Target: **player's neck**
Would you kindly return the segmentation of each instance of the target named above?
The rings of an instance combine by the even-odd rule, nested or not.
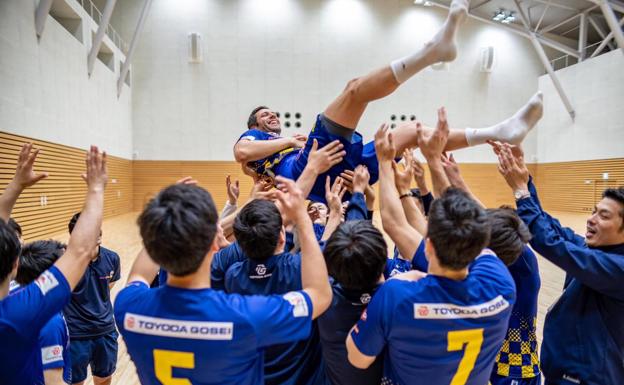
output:
[[[444,277],[453,280],[460,281],[464,279],[468,276],[468,269],[467,267],[463,269],[459,270],[453,270],[439,265],[438,261],[431,259],[429,265],[428,274],[438,276]]]
[[[1,283],[0,284],[0,300],[1,300],[8,296],[10,284],[10,280],[8,277],[6,280]]]
[[[202,264],[195,273],[180,277],[180,276],[169,275],[167,278],[167,285],[174,287],[188,289],[203,289],[210,288],[210,278],[211,274],[210,268],[212,259],[212,255],[208,255],[204,260]]]

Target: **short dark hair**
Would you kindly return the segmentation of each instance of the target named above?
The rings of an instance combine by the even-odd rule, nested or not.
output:
[[[8,223],[7,223],[9,227],[13,229],[20,238],[23,234],[21,226],[12,218],[9,218]]]
[[[78,212],[73,215],[68,224],[68,230],[70,234],[71,234],[80,216],[81,212]]]
[[[200,267],[214,240],[217,232],[218,213],[210,193],[201,187],[192,185],[172,185],[160,191],[158,195],[149,202],[139,217],[138,223],[145,248],[152,259],[170,273],[176,276],[184,276],[194,273]]]
[[[65,252],[66,245],[54,240],[41,240],[29,243],[24,246],[21,253],[17,275],[15,279],[20,285],[25,285],[31,283],[45,271],[51,267]]]
[[[491,228],[491,233],[490,240],[488,247],[493,250],[500,259],[508,266],[514,263],[521,254],[524,247],[531,238],[531,234],[528,228],[513,209],[509,207],[504,206],[497,209],[486,209]]]
[[[21,245],[15,232],[4,220],[0,219],[0,282],[4,282],[5,280],[10,274],[16,261],[20,254],[21,249]]]
[[[256,116],[257,112],[263,109],[267,109],[270,107],[264,106],[258,106],[252,110],[248,118],[247,125],[248,129],[250,129],[255,126],[257,125],[257,120]]]
[[[262,260],[274,255],[282,228],[282,217],[276,205],[270,201],[257,199],[245,205],[236,217],[233,226],[233,230],[236,240],[247,257],[256,260]]]
[[[616,188],[609,188],[604,191],[602,197],[611,199],[617,201],[622,207],[619,213],[620,217],[622,217],[623,221],[621,229],[624,229],[624,186]]]
[[[460,270],[468,266],[488,244],[490,237],[490,224],[484,209],[463,191],[455,188],[448,188],[441,197],[433,201],[429,212],[428,229],[427,235],[432,243],[441,266],[453,270]]]
[[[367,220],[345,221],[335,230],[328,240],[323,251],[329,274],[342,286],[349,289],[360,290],[372,289],[377,284],[387,262],[387,245],[381,232]]]

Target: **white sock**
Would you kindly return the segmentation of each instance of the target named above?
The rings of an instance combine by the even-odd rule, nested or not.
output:
[[[439,62],[444,62],[453,61],[457,54],[457,50],[455,42],[455,34],[458,26],[467,17],[468,4],[468,0],[453,0],[451,4],[448,16],[444,25],[427,45],[421,50],[415,53],[394,61],[390,65],[393,72],[394,76],[398,83],[402,83],[423,69],[432,64]]]
[[[541,118],[543,113],[543,97],[541,92],[537,92],[524,106],[511,117],[502,122],[487,128],[467,128],[465,134],[468,144],[471,146],[482,144],[489,140],[502,142],[512,144],[520,144],[524,138]]]

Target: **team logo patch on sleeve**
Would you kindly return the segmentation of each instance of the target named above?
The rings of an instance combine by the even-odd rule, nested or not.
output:
[[[55,276],[49,271],[44,271],[35,281],[35,283],[39,288],[44,296],[51,290],[56,287],[59,283]]]
[[[49,364],[54,362],[63,361],[63,347],[60,345],[54,345],[45,347],[41,348],[42,364],[44,365]]]
[[[308,317],[309,313],[308,305],[305,299],[303,294],[299,292],[290,292],[283,295],[283,298],[289,302],[293,307],[292,313],[294,317]]]
[[[125,330],[136,333],[142,334],[176,338],[180,338],[204,340],[233,340],[233,322],[209,322],[178,320],[153,317],[130,313],[126,313],[124,320],[124,326]]]
[[[463,306],[447,303],[414,303],[414,319],[452,319],[475,318],[482,318],[492,316],[498,314],[506,309],[510,306],[508,301],[500,295],[491,300],[480,304],[468,306]]]
[[[254,141],[256,138],[254,136],[248,135],[246,136],[244,136],[239,139],[241,140],[245,140]]]

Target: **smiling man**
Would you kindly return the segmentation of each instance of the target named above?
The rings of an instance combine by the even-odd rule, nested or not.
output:
[[[532,233],[531,246],[544,257],[567,272],[563,293],[550,309],[546,316],[541,354],[543,372],[546,378],[546,385],[614,385],[621,384],[624,377],[624,245],[624,187],[607,189],[588,219],[585,238],[564,227],[542,209],[538,196],[523,159],[521,150],[507,145],[495,145],[495,151],[499,157],[499,169],[514,192],[517,204],[517,211]]]

